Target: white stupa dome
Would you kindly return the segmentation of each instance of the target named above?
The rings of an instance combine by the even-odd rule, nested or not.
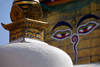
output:
[[[63,51],[58,48],[51,46],[43,42],[37,41],[39,42],[35,42],[35,41],[34,39],[33,43],[24,43],[26,42],[22,43],[10,43],[6,45],[0,46],[0,67],[73,67],[73,65],[70,57]]]

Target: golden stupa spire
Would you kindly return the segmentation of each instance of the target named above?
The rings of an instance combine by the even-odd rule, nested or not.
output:
[[[40,21],[43,15],[42,10],[40,4],[38,0],[14,0],[13,3],[10,14],[10,17],[13,23],[7,24],[6,25],[2,23],[1,23],[2,25],[5,29],[10,31],[10,42],[16,42],[14,41],[18,42],[16,41],[20,42],[18,41],[22,42],[25,41],[26,38],[35,39],[42,40],[43,42],[43,40],[44,35],[43,30],[50,25],[49,24],[48,22],[44,22]]]

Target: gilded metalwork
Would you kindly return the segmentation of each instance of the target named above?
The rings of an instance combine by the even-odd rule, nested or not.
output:
[[[28,18],[36,20],[40,20],[43,16],[43,14],[41,10],[41,8],[39,4],[36,4],[34,5],[30,8],[28,10],[26,16]]]
[[[10,42],[17,39],[22,38],[24,38],[25,34],[24,36],[24,29],[26,28],[17,28],[19,29],[15,29],[11,31],[10,32]]]
[[[21,6],[21,8],[28,9],[30,7],[26,5],[23,6]]]
[[[24,38],[37,39],[43,41],[44,39],[43,40],[44,34],[44,32],[40,30],[29,27],[21,27],[17,29],[15,29],[10,31],[10,42],[15,40],[23,38],[24,40]]]
[[[36,29],[27,27],[25,33],[25,37],[28,38],[32,38],[40,40],[43,40],[41,41],[45,40],[43,38],[44,36],[43,31]]]
[[[14,41],[19,39],[20,40],[22,40],[19,42],[23,42],[21,41],[25,39],[24,38],[28,38],[41,40],[43,41],[44,34],[43,30],[49,26],[49,23],[48,22],[38,21],[41,20],[42,16],[42,14],[43,14],[41,10],[42,10],[40,5],[38,1],[36,0],[29,1],[29,0],[28,1],[24,0],[26,1],[22,0],[24,1],[20,0],[14,0],[14,2],[11,9],[10,16],[13,23],[7,24],[6,25],[2,23],[1,23],[2,25],[5,29],[10,31],[10,42]],[[21,39],[19,38],[23,38],[22,39]]]
[[[26,1],[31,1],[40,2],[38,0],[28,0]],[[14,2],[23,1],[21,0],[14,0]]]
[[[5,25],[2,24],[2,25],[5,29],[10,31],[11,30],[18,28],[27,26],[28,27],[35,28],[40,30],[44,30],[45,28],[49,26],[50,25],[46,22],[45,22],[34,20],[24,18],[18,21],[14,21],[16,22]]]
[[[14,3],[11,9],[10,16],[10,17],[12,21],[12,22],[22,19],[24,16],[22,9],[17,5],[15,4]]]
[[[26,1],[17,0],[13,1],[16,3],[13,4],[10,15],[11,19],[13,22],[21,19],[25,17],[36,20],[41,20],[41,19],[43,15],[42,11],[40,10],[42,10],[41,7],[38,2],[34,1],[35,0],[31,1]],[[16,1],[17,2],[15,2],[15,1]]]
[[[22,4],[37,4],[37,2],[27,1],[19,1],[21,2],[17,2],[15,3],[19,5]]]

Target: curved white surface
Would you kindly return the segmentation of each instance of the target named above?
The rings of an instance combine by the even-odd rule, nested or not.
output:
[[[63,51],[55,47],[48,45],[45,43],[41,43],[35,42],[37,43],[33,42],[35,43],[11,43],[6,45],[0,46],[0,67],[73,67],[73,65],[70,57]]]

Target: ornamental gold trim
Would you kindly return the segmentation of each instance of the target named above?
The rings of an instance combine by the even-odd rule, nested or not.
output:
[[[23,5],[13,4],[11,9],[10,16],[11,19],[13,23],[14,22],[21,19],[25,17],[36,20],[41,20],[41,19],[43,16],[42,10],[40,4],[38,3],[36,4],[28,5],[30,4]],[[23,7],[24,7],[24,8],[23,9]]]
[[[20,20],[13,23],[7,24],[6,25],[2,23],[2,25],[4,28],[5,29],[10,31],[21,27],[30,27],[36,29],[43,30],[49,26],[49,23],[48,22],[44,22],[35,20],[33,20],[26,18],[24,18]]]
[[[49,26],[49,23],[47,22],[39,21],[43,16],[42,10],[40,4],[38,0],[31,0],[33,1],[27,0],[14,0],[13,3],[10,14],[10,17],[13,23],[7,24],[5,24],[1,23],[2,27],[5,29],[10,31],[10,42],[24,42],[25,40],[25,38],[35,39],[42,40],[43,42],[44,38],[44,32],[43,30]]]
[[[15,0],[12,2],[20,1],[22,0]],[[33,1],[40,2],[37,0],[31,0]]]
[[[27,10],[26,17],[32,19],[37,20],[41,20],[41,19],[43,16],[42,10],[40,5],[38,4],[36,4],[34,5]]]
[[[24,6],[22,6],[20,7],[25,9],[30,7],[26,5]]]
[[[26,1],[19,1],[21,2],[17,2],[15,3],[19,5],[22,4],[37,4],[38,2]]]
[[[12,22],[22,19],[24,16],[22,9],[16,4],[13,4],[12,9],[11,7],[10,17],[12,21]]]

